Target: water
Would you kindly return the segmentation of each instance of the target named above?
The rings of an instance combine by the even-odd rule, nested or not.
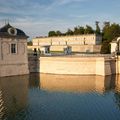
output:
[[[12,77],[8,77],[0,78],[0,120],[120,120],[120,76],[109,76],[105,77],[99,76],[83,76],[61,75],[38,74],[37,74],[32,74],[29,76],[30,75]]]

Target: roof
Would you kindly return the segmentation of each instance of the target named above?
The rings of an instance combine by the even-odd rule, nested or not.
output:
[[[24,38],[28,38],[28,36],[21,30],[17,28],[15,28],[8,23],[9,24],[7,24],[1,28],[0,29],[0,37],[6,37],[4,38],[8,37],[6,38],[11,37]]]

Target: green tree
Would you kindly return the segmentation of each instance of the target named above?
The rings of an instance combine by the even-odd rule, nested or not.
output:
[[[56,36],[56,32],[54,31],[49,31],[48,35],[49,37]]]
[[[79,33],[79,28],[78,27],[74,27],[74,32],[73,33],[74,35],[78,35]]]
[[[108,39],[108,35],[109,37],[108,32],[110,28],[110,22],[104,22],[104,26],[102,31],[103,37],[103,41]]]
[[[110,53],[110,42],[117,37],[119,37],[120,35],[120,25],[115,23],[111,24],[109,22],[105,22],[104,24],[103,31],[103,43],[102,44],[101,53]]]
[[[66,33],[66,35],[73,35],[73,31],[70,29],[68,29]]]
[[[120,36],[120,28],[119,24],[114,23],[109,26],[104,28],[103,37],[103,39],[109,41],[110,42],[115,38]]]
[[[59,31],[60,30],[56,31],[56,36],[61,36],[63,34]]]
[[[74,27],[74,31],[73,34],[76,35],[84,34],[84,27],[78,26],[79,27]]]
[[[95,33],[97,34],[101,34],[100,30],[99,23],[100,22],[96,21],[96,28]]]
[[[84,33],[85,34],[93,34],[94,32],[93,28],[91,26],[87,25],[86,26]]]
[[[84,34],[85,30],[84,27],[80,26],[79,28],[79,32],[80,34]]]
[[[103,54],[107,54],[110,53],[110,43],[107,41],[103,41],[101,48],[101,52],[99,53]]]

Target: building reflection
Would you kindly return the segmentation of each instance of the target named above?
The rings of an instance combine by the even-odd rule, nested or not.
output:
[[[109,76],[104,77],[102,76],[81,76],[65,75],[60,75],[44,74],[40,74],[40,81],[41,89],[43,89],[51,91],[58,91],[75,92],[79,92],[83,93],[88,92],[96,91],[100,93],[104,93],[106,90],[110,90],[110,89],[115,87],[115,77]]]
[[[45,90],[50,91],[54,91],[73,92],[85,93],[94,92],[96,91],[97,92],[100,94],[103,94],[111,90],[115,94],[113,94],[116,107],[118,107],[120,110],[120,75],[105,76],[86,76],[68,75],[60,75],[46,74],[42,74],[36,73],[38,74],[31,74],[30,77],[29,85],[31,88],[35,88],[36,87]]]
[[[6,77],[0,78],[0,119],[4,119],[6,117],[11,117],[15,116],[15,115],[17,112],[22,110],[26,108],[27,104],[28,96],[28,82],[29,76],[27,75],[23,76]]]
[[[116,81],[115,94],[114,93],[115,98],[115,102],[118,108],[120,109],[120,75],[117,75],[116,77]]]
[[[40,88],[40,74],[38,73],[33,73],[29,75],[29,88]]]
[[[116,76],[114,75],[112,76],[96,76],[95,81],[96,85],[95,83],[95,90],[100,93],[103,93],[107,91],[115,88],[115,82]]]

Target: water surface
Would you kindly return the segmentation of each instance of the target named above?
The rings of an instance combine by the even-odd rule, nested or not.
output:
[[[109,76],[105,77],[99,76],[83,76],[61,75],[39,74],[32,74],[30,75],[0,78],[0,120],[120,120],[120,76]]]

